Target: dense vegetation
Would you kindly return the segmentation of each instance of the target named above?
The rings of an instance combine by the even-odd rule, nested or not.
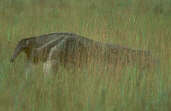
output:
[[[171,0],[69,0],[1,0],[0,3],[0,111],[171,111],[171,105],[171,78],[171,25]],[[22,38],[39,35],[52,32],[73,32],[90,38],[98,41],[121,45],[137,49],[151,50],[153,56],[159,59],[161,64],[154,72],[144,74],[139,87],[136,86],[137,80],[141,73],[138,72],[136,68],[129,66],[123,69],[117,68],[115,72],[107,72],[102,70],[97,66],[92,67],[90,70],[82,70],[75,73],[71,71],[67,71],[61,68],[60,73],[55,77],[43,75],[41,64],[35,67],[36,70],[26,78],[24,64],[25,60],[25,56],[21,55],[15,64],[8,63],[17,42]]]

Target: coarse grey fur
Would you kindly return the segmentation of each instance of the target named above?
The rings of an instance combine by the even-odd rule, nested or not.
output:
[[[48,34],[34,37],[26,38],[19,41],[14,51],[13,55],[10,60],[12,62],[14,62],[18,55],[22,52],[24,52],[26,55],[28,60],[30,61],[32,58],[32,56],[34,49],[41,47],[47,44],[51,44],[49,43],[54,40],[60,39],[60,37],[70,36],[74,36],[73,33],[50,33],[52,34]],[[44,57],[47,53],[48,56],[48,51],[51,49],[47,49],[49,50],[46,50],[44,54],[45,54]],[[45,60],[42,61],[46,61],[46,57]],[[34,62],[33,60],[32,62]]]
[[[154,61],[149,51],[137,50],[110,44],[102,43],[73,33],[51,33],[53,34],[42,35],[38,37],[34,37],[25,39],[22,39],[18,44],[11,59],[12,63],[21,52],[25,52],[28,60],[32,63],[36,64],[40,62],[50,62],[50,67],[56,72],[59,66],[59,65],[63,65],[64,67],[69,68],[72,64],[76,69],[88,64],[93,61],[98,64],[98,63],[103,62],[107,65],[107,64],[111,64],[115,67],[117,64],[126,65],[130,64],[132,65],[136,65],[140,68],[143,69],[147,67],[150,67],[151,64],[154,64]]]

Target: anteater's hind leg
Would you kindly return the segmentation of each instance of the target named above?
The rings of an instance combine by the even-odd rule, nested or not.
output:
[[[151,75],[151,77],[159,76],[159,73],[161,73],[157,71],[160,71],[157,69],[160,69],[160,65],[159,60],[157,60],[150,58],[151,59],[147,61],[149,62],[140,66],[142,67],[139,68],[139,74],[137,78],[137,87],[140,87],[141,83],[143,83],[143,80],[146,80],[147,76],[150,76]],[[158,74],[156,75],[152,75],[153,74]],[[153,82],[152,80],[151,83]]]

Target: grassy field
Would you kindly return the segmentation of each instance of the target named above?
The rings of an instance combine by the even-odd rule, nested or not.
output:
[[[87,0],[45,0],[1,0],[0,3],[0,111],[171,111],[171,40],[171,0]],[[150,50],[155,58],[160,60],[160,66],[152,72],[144,74],[139,87],[136,87],[137,79],[140,75],[136,68],[129,66],[123,69],[118,68],[113,72],[103,71],[99,66],[94,66],[88,70],[82,70],[75,73],[71,71],[67,71],[61,68],[56,77],[48,76],[43,75],[41,64],[37,66],[33,73],[26,78],[24,65],[25,59],[24,53],[18,58],[15,64],[11,64],[9,60],[18,41],[23,38],[49,33],[53,32],[73,32],[101,42],[123,45],[131,48],[138,49]]]

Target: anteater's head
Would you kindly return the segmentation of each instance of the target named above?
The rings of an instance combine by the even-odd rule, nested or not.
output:
[[[29,38],[27,39],[23,39],[19,41],[16,47],[12,56],[10,60],[10,62],[14,62],[17,56],[22,52],[26,52],[27,54],[27,52],[30,48],[31,46],[32,48],[32,42],[33,38]]]

